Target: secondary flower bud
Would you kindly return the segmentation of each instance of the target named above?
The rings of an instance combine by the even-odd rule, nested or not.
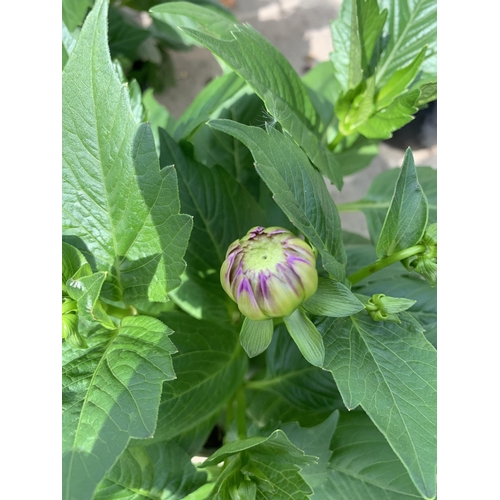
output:
[[[257,320],[288,316],[306,300],[315,294],[318,284],[318,277],[315,264],[316,260],[313,250],[307,243],[289,231],[279,227],[264,228],[259,226],[253,228],[242,238],[232,243],[229,247],[220,274],[222,286],[228,295],[236,302],[241,313],[250,319]]]

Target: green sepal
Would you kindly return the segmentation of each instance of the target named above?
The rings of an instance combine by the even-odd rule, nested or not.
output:
[[[320,316],[339,317],[346,317],[356,313],[362,310],[364,306],[354,294],[344,285],[340,282],[320,277],[318,281],[318,287],[317,292],[301,306],[309,313]]]
[[[365,306],[368,311],[372,311],[379,310],[385,313],[391,314],[395,314],[406,310],[413,306],[416,302],[415,300],[402,298],[389,297],[384,294],[373,294]]]
[[[256,321],[245,317],[240,333],[240,342],[245,351],[250,358],[254,357],[265,351],[271,342],[273,333],[273,321],[272,319]]]
[[[325,349],[322,337],[316,327],[301,309],[296,309],[290,316],[283,318],[284,322],[289,333],[304,357],[308,362],[315,366],[322,367],[324,363],[325,353]]]

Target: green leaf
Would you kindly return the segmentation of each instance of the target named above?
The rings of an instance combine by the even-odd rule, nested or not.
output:
[[[62,26],[62,67],[64,67],[76,43],[75,39],[66,26],[63,21]]]
[[[240,334],[240,342],[248,356],[252,358],[265,351],[268,347],[272,339],[273,333],[273,321],[272,319],[260,321],[254,321],[245,317]]]
[[[301,427],[295,422],[286,424],[280,427],[286,434],[292,443],[307,454],[318,457],[318,464],[311,464],[303,467],[301,474],[314,491],[314,493],[311,498],[317,499],[316,492],[326,480],[329,474],[328,467],[329,461],[332,453],[330,450],[330,443],[336,428],[340,412],[336,411],[320,424],[313,427]]]
[[[146,438],[152,436],[155,430],[161,391],[163,381],[175,378],[171,357],[176,350],[168,336],[172,331],[159,320],[144,316],[124,317],[119,329],[111,333],[95,333],[88,337],[89,349],[76,351],[64,343],[63,348],[63,499],[68,500],[83,500],[91,498],[95,488],[123,451],[131,438]]]
[[[428,219],[428,203],[424,192],[418,181],[416,168],[411,150],[407,149],[391,203],[381,230],[376,249],[377,257],[382,258],[415,245],[420,241],[425,231]]]
[[[67,283],[67,289],[70,297],[77,301],[78,307],[78,313],[81,318],[91,322],[98,322],[108,329],[115,329],[116,325],[111,320],[104,310],[102,305],[99,301],[102,286],[107,273],[101,272],[88,276],[84,276],[78,279],[70,279]]]
[[[365,215],[371,240],[376,243],[380,233],[395,190],[396,183],[401,171],[401,168],[387,170],[378,175],[372,182],[365,196],[358,201],[339,206],[339,211],[351,211],[360,210]],[[419,182],[425,194],[428,201],[429,217],[429,223],[437,222],[437,171],[430,167],[417,167],[416,170]]]
[[[347,413],[342,411],[337,424],[331,445],[333,452],[327,474],[327,481],[320,489],[316,489],[312,500],[351,500],[355,498],[365,499],[404,500],[423,498],[413,484],[407,472],[378,429],[363,412],[356,411]]]
[[[424,47],[417,56],[414,61],[405,67],[398,70],[394,74],[389,80],[379,91],[377,95],[377,100],[376,104],[378,109],[381,109],[391,104],[395,98],[404,93],[416,76],[425,57],[427,47]]]
[[[238,342],[238,331],[226,324],[193,319],[183,313],[171,312],[161,315],[162,319],[174,329],[173,341],[179,350],[179,354],[173,357],[173,365],[178,379],[164,384],[158,417],[158,426],[154,437],[155,441],[169,440],[186,431],[191,430],[215,412],[220,412],[223,406],[234,393],[242,381],[247,367],[247,359]]]
[[[335,409],[343,407],[343,403],[330,373],[314,366],[306,361],[282,324],[276,328],[270,345],[266,352],[265,374],[262,378],[248,381],[245,386],[247,403],[247,414],[258,428],[270,428],[284,422],[298,421],[302,425],[310,427],[323,422]]]
[[[357,128],[357,131],[362,134],[367,138],[372,139],[387,139],[392,137],[392,132],[402,127],[413,120],[413,116],[418,110],[416,103],[420,94],[420,90],[417,89],[402,95],[397,98],[387,107],[382,109],[374,114],[364,123]]]
[[[317,168],[341,189],[342,183],[339,165],[335,158],[319,140],[313,131],[319,124],[317,113],[310,99],[306,88],[289,62],[274,46],[249,25],[234,24],[230,26],[222,15],[215,18],[213,12],[205,12],[201,9],[193,9],[188,2],[173,2],[161,6],[162,12],[182,12],[198,29],[194,29],[184,26],[182,30],[210,50],[241,76],[264,102],[267,110],[284,128],[304,150]],[[153,15],[158,12],[158,8],[152,11]]]
[[[215,129],[225,132],[243,142],[251,150],[257,171],[272,192],[276,202],[290,220],[311,242],[320,251],[325,269],[340,281],[344,276],[345,253],[340,235],[340,219],[335,205],[327,189],[321,174],[312,167],[303,151],[288,137],[271,128],[266,131],[256,127],[251,127],[227,120],[212,120],[208,124]]]
[[[191,462],[189,455],[178,445],[173,442],[169,442],[140,447],[130,447],[125,450],[115,465],[100,484],[92,500],[143,500],[155,498],[167,498],[171,500],[180,500],[204,484],[206,480],[206,473],[197,470]]]
[[[422,68],[423,73],[436,74],[435,68],[436,62],[437,4],[435,0],[379,0],[380,7],[388,9],[388,20],[384,32],[386,43],[385,47],[380,57],[376,73],[378,87],[382,86],[400,69],[413,62],[424,46],[427,46],[426,59]]]
[[[159,169],[153,138],[148,124],[138,125],[132,115],[128,90],[119,80],[110,60],[107,45],[106,20],[107,2],[98,1],[86,20],[74,50],[63,71],[63,215],[64,235],[86,255],[92,254],[92,266],[99,271],[108,272],[113,298],[128,303],[142,299],[159,302],[166,301],[168,292],[180,284],[180,276],[185,266],[183,258],[192,224],[190,216],[180,215],[176,174],[174,168]]]
[[[187,109],[177,121],[173,137],[177,143],[182,139],[186,139],[194,132],[196,128],[210,119],[212,114],[231,98],[245,87],[245,83],[236,73],[232,72],[216,78],[209,83],[195,98]]]
[[[322,333],[326,349],[325,367],[332,372],[347,408],[351,410],[360,404],[384,436],[405,466],[413,482],[425,498],[434,498],[436,490],[436,351],[419,330],[402,312],[400,324],[385,322],[372,322],[367,313],[363,312],[349,318],[325,319],[317,325]]]
[[[154,136],[157,153],[159,156],[160,150],[160,142],[158,129],[161,128],[165,129],[167,133],[172,134],[175,126],[175,119],[170,114],[167,109],[156,100],[154,96],[154,90],[150,88],[145,91],[142,96],[142,103],[145,114],[144,119],[149,122]]]
[[[182,209],[194,217],[194,225],[186,256],[189,272],[206,273],[214,273],[218,275],[229,245],[242,236],[252,227],[265,224],[265,215],[251,196],[242,186],[220,167],[210,169],[194,161],[184,154],[179,145],[172,140],[165,131],[160,130],[161,152],[161,161],[163,165],[174,164],[179,177],[179,187]]]
[[[317,292],[301,306],[309,313],[320,316],[343,317],[352,315],[364,309],[363,305],[347,287],[341,283],[320,277],[319,279]]]
[[[300,309],[296,309],[290,316],[283,318],[283,320],[289,333],[306,360],[314,366],[322,367],[324,362],[325,354],[325,347],[321,335],[315,326]]]
[[[93,5],[94,1],[92,0],[62,0],[62,16],[63,22],[66,26],[69,32],[73,32],[78,26],[81,26],[87,14],[88,9]]]
[[[255,483],[257,488],[257,498],[268,500],[307,500],[312,491],[300,474],[300,468],[316,462],[316,457],[309,456],[292,444],[281,430],[276,430],[268,438],[254,437],[226,444],[204,462],[201,467],[211,466],[236,455],[216,481],[210,499],[217,498],[229,498],[230,491],[249,481]],[[244,459],[239,454],[244,452]]]
[[[76,273],[80,271],[79,275],[88,276],[92,274],[92,270],[84,256],[79,250],[66,242],[62,242],[62,283],[63,291],[66,290],[66,285],[67,281],[74,277]]]
[[[334,67],[336,77],[345,91],[356,87],[364,77],[371,76],[370,64],[375,47],[378,41],[385,23],[387,12],[379,12],[379,8],[376,0],[347,0],[342,3],[338,19],[331,23],[332,38],[334,50],[330,57]]]
[[[108,15],[109,32],[108,35],[110,55],[113,59],[121,55],[133,61],[137,56],[137,50],[140,44],[151,36],[151,31],[142,28],[122,9],[110,5]]]

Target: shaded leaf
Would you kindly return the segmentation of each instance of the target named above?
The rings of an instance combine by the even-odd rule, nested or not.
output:
[[[163,381],[175,378],[170,355],[177,351],[167,336],[173,332],[159,320],[143,316],[128,317],[123,319],[118,330],[111,333],[95,333],[88,337],[89,349],[76,351],[64,343],[63,351],[63,499],[91,499],[95,488],[126,447],[131,438],[146,438],[152,436],[155,430],[161,391]]]
[[[127,448],[112,469],[98,487],[92,500],[149,500],[153,498],[173,500],[180,500],[204,484],[206,477],[206,473],[197,470],[191,462],[190,457],[181,447],[174,442],[150,444],[143,447],[139,446]]]
[[[273,332],[273,320],[271,319],[260,321],[254,321],[245,317],[240,334],[240,342],[248,356],[251,358],[256,356],[266,350],[272,340]]]
[[[416,487],[427,498],[434,498],[436,491],[436,351],[423,335],[419,327],[402,313],[400,324],[385,322],[374,323],[365,311],[349,318],[325,319],[318,324],[318,329],[323,333],[326,350],[325,367],[332,372],[348,410],[361,405],[385,437],[406,468]]]
[[[220,412],[223,406],[234,393],[242,381],[247,367],[247,359],[239,345],[238,331],[226,324],[193,319],[183,313],[171,312],[162,315],[162,319],[170,325],[175,332],[172,338],[180,353],[173,357],[173,365],[178,379],[164,384],[158,417],[158,427],[154,437],[155,441],[169,440],[187,431],[192,430],[215,412]]]
[[[330,373],[314,366],[306,361],[284,327],[280,325],[275,330],[272,341],[266,352],[266,364],[265,373],[262,378],[248,381],[246,385],[247,413],[255,425],[259,428],[271,428],[284,422],[298,421],[302,426],[314,426],[325,420],[335,409],[343,407],[343,403]]]
[[[94,2],[93,0],[62,0],[62,18],[63,22],[66,26],[69,32],[73,32],[77,27],[82,25],[88,10],[92,6]]]

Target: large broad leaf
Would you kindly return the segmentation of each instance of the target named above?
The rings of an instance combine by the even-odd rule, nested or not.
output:
[[[418,181],[416,168],[411,150],[407,149],[393,196],[377,242],[376,251],[378,257],[382,258],[410,247],[418,243],[424,234],[428,219],[428,203],[424,192]]]
[[[243,142],[250,150],[254,156],[256,169],[273,194],[276,202],[294,225],[303,233],[320,252],[325,269],[340,281],[344,276],[345,252],[340,235],[340,219],[335,205],[319,172],[312,167],[303,151],[288,137],[272,128],[268,128],[267,132],[260,128],[247,126],[228,120],[213,120],[208,123],[211,127],[229,134]]]
[[[101,482],[92,500],[149,500],[153,499],[183,500],[187,495],[201,486],[206,480],[206,473],[197,470],[191,462],[190,457],[181,447],[174,442],[150,444],[143,447],[139,446],[127,448],[111,471],[107,475],[105,480]]]
[[[247,412],[254,424],[259,428],[269,428],[282,422],[298,421],[301,425],[308,426],[317,425],[328,417],[335,409],[343,407],[341,397],[329,372],[313,366],[306,361],[284,327],[280,325],[276,329],[271,343],[266,352],[266,370],[263,377],[255,380],[251,380],[246,384]]]
[[[180,14],[190,21],[188,25],[182,23],[183,31],[208,48],[244,79],[264,102],[267,110],[291,135],[297,143],[301,146],[318,169],[340,188],[342,184],[339,165],[335,158],[321,142],[313,131],[320,125],[319,120],[306,88],[295,71],[287,60],[276,48],[249,25],[229,24],[224,16],[214,17],[214,13],[206,9],[197,8],[193,9],[191,4],[184,2],[172,2],[153,9],[151,13],[155,16],[171,13]],[[185,27],[194,24],[196,29]]]
[[[365,196],[361,199],[357,201],[340,205],[338,207],[339,211],[362,211],[366,218],[368,229],[372,242],[376,243],[382,228],[395,188],[401,169],[398,168],[385,171],[377,176],[371,184]],[[417,167],[416,170],[419,182],[426,196],[428,203],[428,222],[433,223],[437,221],[437,171],[430,167]]]
[[[243,237],[252,226],[265,225],[265,215],[248,192],[222,168],[216,167],[210,169],[196,162],[185,155],[177,143],[170,138],[166,132],[160,130],[161,165],[174,164],[179,176],[179,187],[182,209],[194,217],[194,226],[186,256],[189,266],[188,271],[201,273],[214,272],[218,275],[229,245],[239,238]]]
[[[331,445],[333,452],[328,469],[322,476],[326,481],[314,488],[315,493],[311,498],[315,500],[412,500],[422,498],[420,494],[413,484],[407,472],[380,432],[365,414],[359,411],[347,413],[341,413],[337,424]]]
[[[307,455],[289,441],[286,435],[281,430],[277,430],[268,437],[253,437],[226,444],[204,462],[203,467],[217,464],[230,458],[229,465],[218,478],[208,499],[229,498],[230,492],[237,491],[244,498],[258,498],[264,500],[307,500],[312,491],[300,474],[301,467],[316,463],[317,459]],[[254,493],[249,497],[245,496],[250,492]]]
[[[147,438],[152,436],[155,430],[162,385],[162,381],[175,379],[171,356],[176,350],[167,336],[173,332],[159,320],[144,316],[124,317],[118,330],[110,333],[96,333],[88,338],[89,348],[85,350],[75,350],[63,344],[63,499],[68,500],[83,500],[90,499],[95,488],[126,447],[131,438]]]
[[[388,20],[384,32],[386,44],[380,58],[376,74],[377,83],[381,85],[388,81],[396,71],[412,62],[417,56],[423,47],[427,45],[426,58],[421,69],[423,74],[419,77],[421,82],[425,81],[427,74],[435,77],[436,71],[436,44],[437,22],[437,4],[435,0],[379,0],[380,7],[388,9]]]
[[[325,367],[332,372],[347,408],[352,409],[361,405],[385,437],[406,468],[412,480],[420,492],[427,498],[434,498],[436,491],[436,351],[423,335],[421,329],[415,327],[415,323],[401,315],[401,324],[371,321],[366,311],[350,318],[326,319],[318,324],[318,329],[323,332],[326,349]]]
[[[182,258],[185,251],[192,224],[190,216],[179,214],[176,172],[172,167],[160,171],[151,130],[147,124],[138,125],[132,114],[127,86],[121,84],[109,57],[106,26],[107,1],[99,1],[87,18],[75,47],[63,71],[63,213],[64,233],[70,241],[82,251],[97,270],[108,272],[108,278],[111,283],[113,299],[128,303],[142,299],[160,302],[167,300],[167,293],[178,286],[185,264]]]
[[[164,384],[158,419],[158,426],[155,436],[155,441],[172,439],[182,433],[194,429],[211,415],[221,411],[222,407],[234,393],[242,381],[247,367],[247,359],[239,343],[238,331],[227,324],[196,320],[183,313],[171,312],[161,316],[176,332],[171,338],[180,351],[173,359],[174,367],[177,377],[175,381]]]

